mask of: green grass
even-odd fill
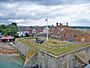
[[[58,55],[63,54],[67,52],[74,51],[77,49],[81,49],[79,48],[84,47],[88,45],[89,44],[83,43],[81,44],[76,45],[76,43],[74,46],[74,44],[70,46],[61,48],[57,48],[53,49],[53,48],[47,50],[48,49],[44,49],[46,50],[49,52],[53,53],[54,55]]]
[[[54,39],[50,38],[48,42],[48,45],[61,46],[65,44],[66,45],[71,45],[72,43],[71,42],[67,42]]]
[[[32,41],[32,39],[21,38],[17,38],[19,39],[16,39],[16,41],[20,41],[28,46],[32,46],[32,48],[37,49],[43,50],[53,54],[53,55],[57,55],[55,56],[62,54],[73,51],[77,49],[80,49],[82,47],[88,46],[88,43],[75,44],[68,42],[66,42],[54,39],[50,38],[49,37],[49,41],[42,44],[39,44]],[[69,46],[67,46],[59,48],[51,48],[47,47],[47,45],[56,46],[62,46],[63,44],[67,45],[71,45]],[[34,38],[33,40],[35,40]]]

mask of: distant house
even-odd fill
[[[49,30],[50,30],[49,27],[45,27],[43,30],[43,34],[44,32],[46,35],[47,31],[48,29],[48,33],[50,33]]]
[[[29,33],[30,35],[34,34],[41,33],[43,32],[43,28],[37,27],[39,28],[31,28],[29,29]]]
[[[0,39],[1,42],[12,42],[16,39],[12,36],[2,36]]]
[[[90,36],[87,32],[83,34],[80,38],[81,42],[90,42]]]
[[[28,35],[29,33],[29,27],[19,27],[19,31],[17,32],[18,34],[18,36],[25,36],[27,32]]]
[[[42,33],[43,32],[43,28],[38,27],[40,28],[35,28],[37,33]]]
[[[69,28],[68,23],[65,25],[61,24],[63,23],[58,24],[60,23],[56,23],[56,26],[54,26],[52,25],[49,31],[50,31],[51,34],[59,34],[59,32],[70,29],[70,26]]]
[[[32,34],[36,34],[36,30],[35,27],[32,31]]]
[[[17,32],[18,34],[18,36],[26,36],[26,34],[29,34],[29,31],[21,31]]]

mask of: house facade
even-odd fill
[[[56,23],[56,26],[53,26],[53,25],[49,27],[48,28],[48,32],[50,35],[54,35],[62,37],[61,38],[61,40],[66,41],[74,42],[78,43],[85,42],[90,42],[90,32],[88,31],[86,32],[75,29],[71,28],[68,24],[67,22],[66,25],[64,25],[61,23]],[[37,34],[42,34],[42,33],[46,34],[47,32],[47,27],[30,27],[26,28],[21,28],[19,33],[18,31],[19,36],[25,36],[26,33],[30,34],[28,35]]]

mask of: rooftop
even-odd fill
[[[12,36],[4,36],[1,38],[0,39],[14,39],[14,37]]]
[[[18,41],[19,41],[27,45],[28,46],[32,46],[32,48],[42,50],[46,52],[50,53],[56,56],[69,52],[74,51],[83,47],[88,46],[89,46],[88,43],[84,43],[76,44],[66,41],[62,41],[50,38],[49,38],[48,42],[46,41],[43,43],[42,44],[38,43],[35,42],[35,38],[19,38],[15,40]],[[46,38],[41,38],[44,39]]]

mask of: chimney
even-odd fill
[[[60,26],[62,26],[62,23],[60,23]]]
[[[58,22],[57,21],[56,26],[58,26]]]
[[[52,26],[53,28],[53,23]]]
[[[68,27],[68,22],[66,24]]]

